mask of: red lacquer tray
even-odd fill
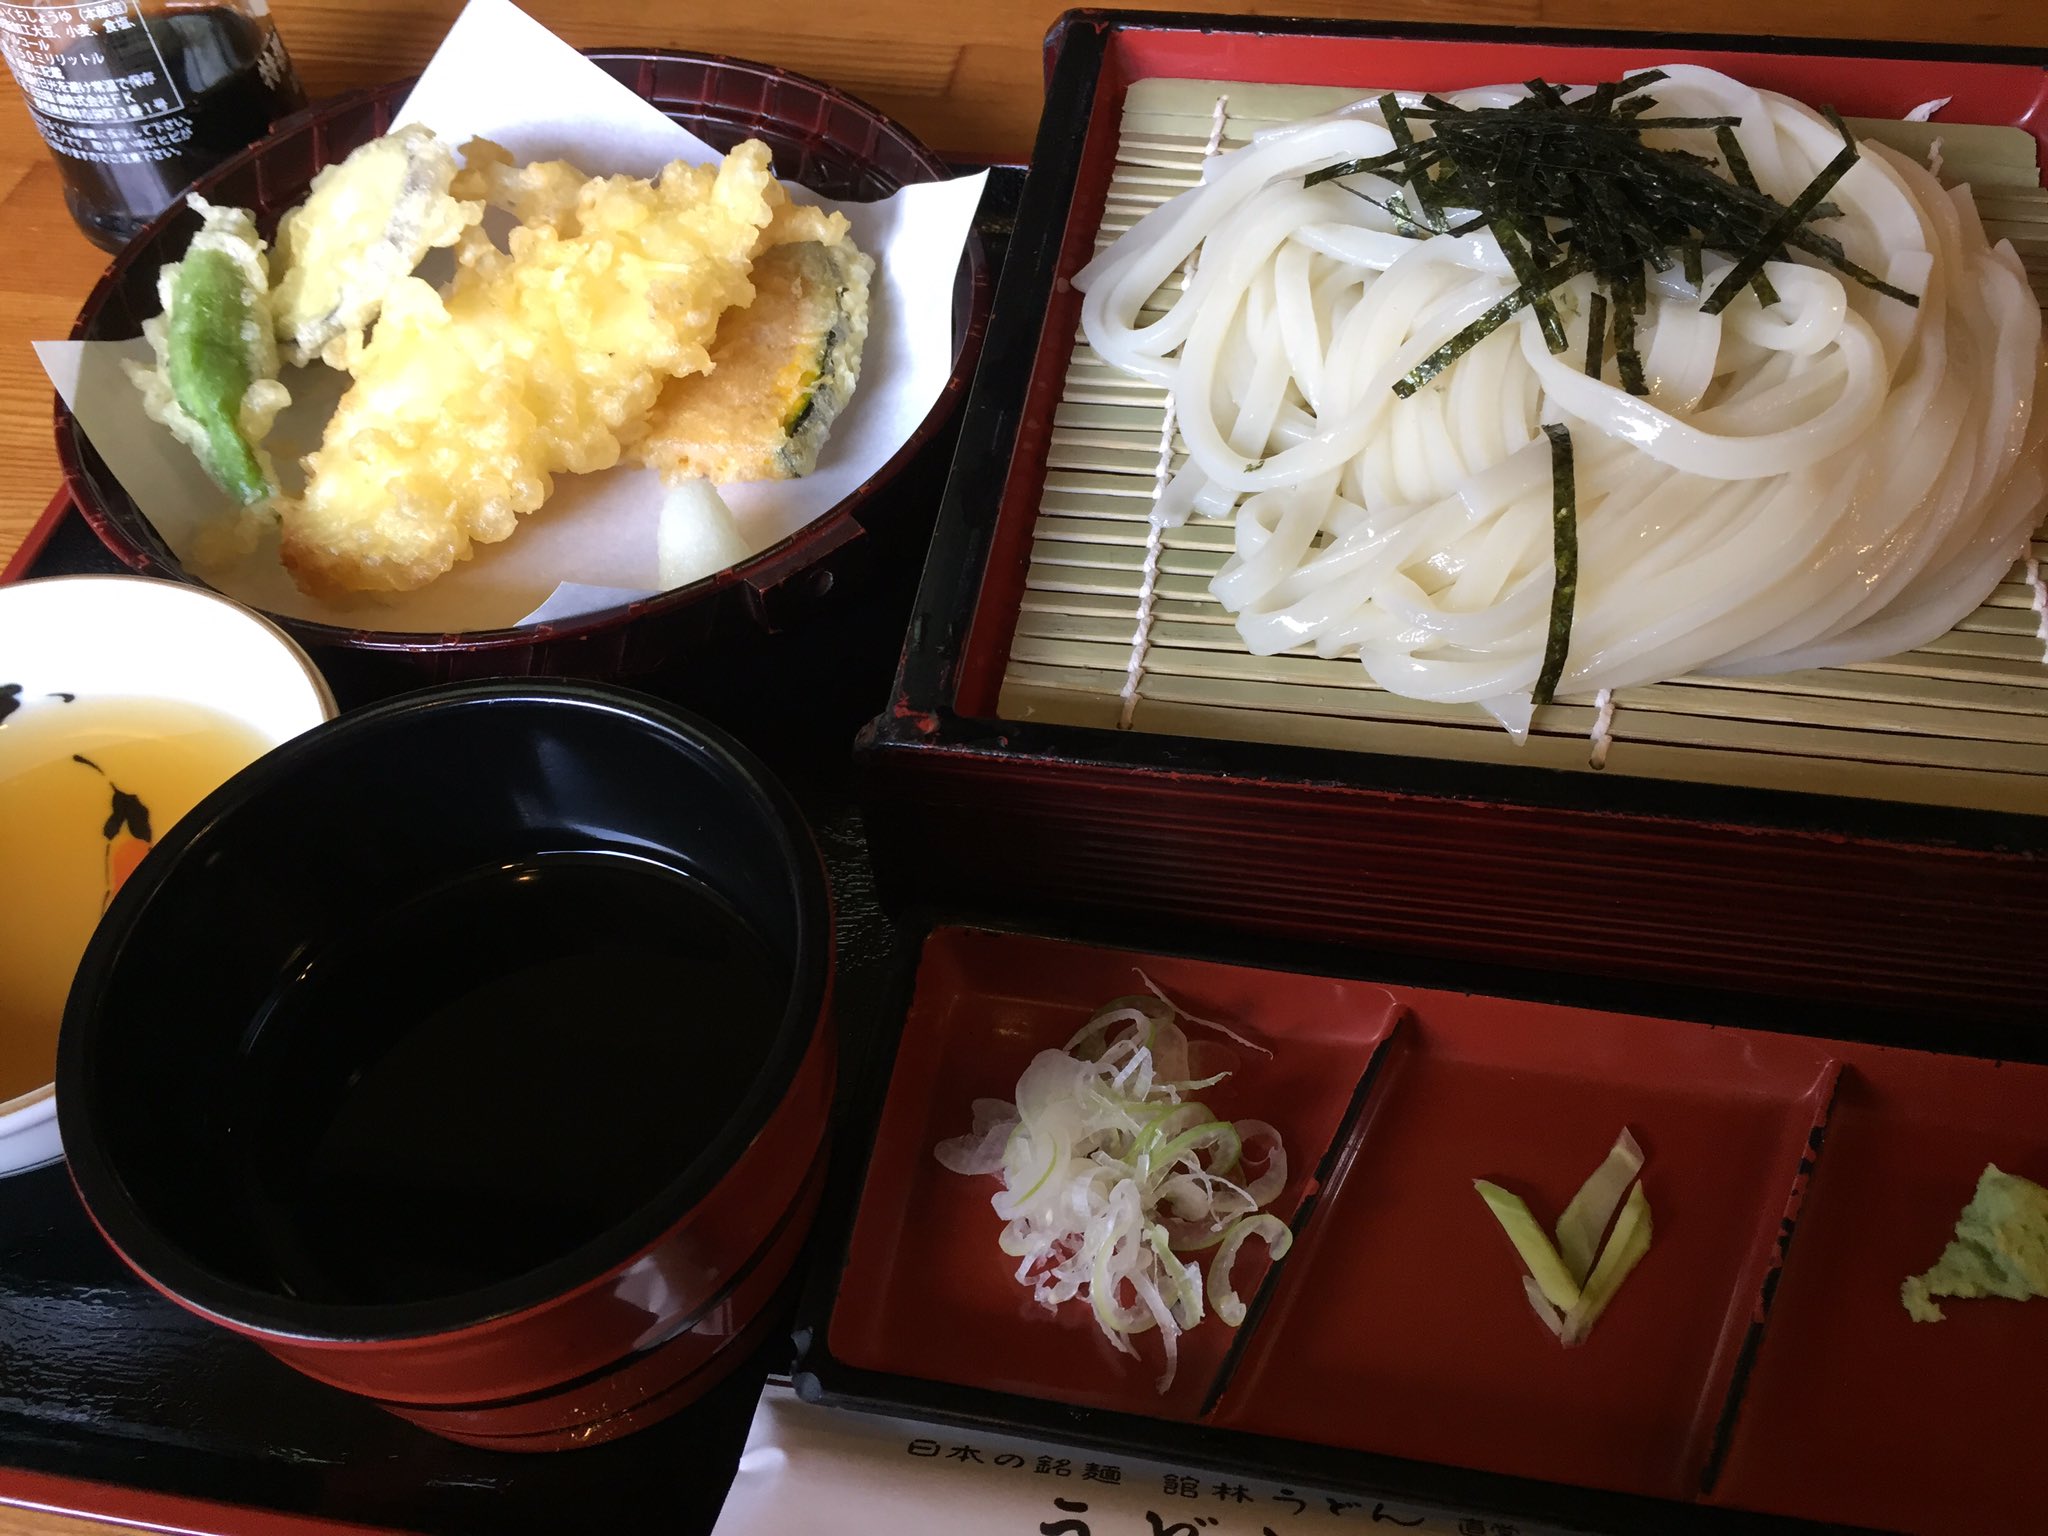
[[[1258,1467],[1284,1478],[1612,1531],[1809,1528],[1804,1522],[1933,1533],[2032,1529],[2040,1514],[2038,1369],[2048,1358],[2048,1303],[1952,1302],[1947,1324],[1914,1324],[1898,1301],[1900,1279],[1937,1258],[1985,1162],[2048,1178],[2048,1065],[1945,1056],[1752,1029],[1088,945],[1011,932],[941,926],[927,938],[831,1316],[807,1364],[814,1391],[974,1420],[1015,1420],[1111,1444]],[[1014,1280],[988,1201],[998,1181],[950,1174],[931,1155],[936,1141],[964,1129],[972,1098],[1006,1096],[1034,1052],[1062,1044],[1100,1001],[1134,987],[1140,971],[1190,1010],[1246,1027],[1275,1049],[1204,1100],[1280,1127],[1294,1174],[1278,1205],[1299,1235],[1236,1336],[1212,1320],[1187,1337],[1173,1391],[1156,1393],[1157,1349],[1133,1362],[1111,1351],[1081,1304],[1049,1317]],[[1517,1257],[1470,1185],[1479,1176],[1508,1185],[1551,1221],[1625,1124],[1645,1146],[1656,1241],[1587,1343],[1566,1352],[1528,1311]]]
[[[1856,116],[1893,117],[1940,96],[1956,121],[2017,125],[2048,136],[2048,59],[2012,50],[1075,11],[1048,39],[1048,103],[990,332],[989,356],[1031,363],[981,372],[969,404],[894,702],[863,739],[865,787],[884,890],[940,909],[983,901],[1161,914],[1195,927],[1703,986],[1740,984],[1775,993],[1915,1010],[1923,1019],[2040,1022],[2038,984],[2013,957],[2030,952],[2048,914],[2048,780],[2029,809],[1961,810],[1882,799],[1360,751],[1052,724],[1004,716],[999,698],[1028,575],[1058,401],[1076,340],[1080,296],[1070,280],[1093,251],[1115,164],[1126,90],[1152,78],[1443,88],[1482,80],[1597,79],[1672,60],[1702,63]]]

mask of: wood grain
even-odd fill
[[[1019,161],[1029,151],[1042,97],[1040,40],[1063,6],[1056,0],[963,4],[953,0],[835,0],[827,7],[788,7],[766,22],[757,0],[694,0],[689,6],[648,6],[644,0],[527,0],[527,9],[577,46],[634,45],[700,49],[765,60],[825,79],[869,100],[941,150]],[[0,564],[20,544],[59,482],[50,428],[50,392],[28,343],[64,335],[105,259],[74,230],[64,209],[60,183],[9,81],[0,92],[0,432]],[[1721,0],[1711,20],[1727,32],[2048,46],[2048,6],[2027,0],[1814,0]],[[413,72],[424,63],[460,6],[460,0],[274,0],[272,8],[309,92],[327,94]],[[1306,7],[1297,0],[1192,0],[1182,9],[1293,14],[1312,8],[1333,15],[1572,26],[1641,26],[1662,18],[1638,0],[1324,0]],[[0,1536],[78,1536],[116,1528],[0,1507]]]
[[[119,1530],[132,1531],[134,1527],[113,1525],[16,1508],[0,1506],[0,1536],[103,1536],[107,1532]]]

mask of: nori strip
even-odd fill
[[[1550,705],[1567,660],[1573,621],[1578,571],[1577,519],[1573,446],[1569,431],[1563,425],[1546,423],[1542,428],[1550,443],[1553,489],[1553,531],[1554,575],[1544,659],[1532,696],[1534,706]]]
[[[1833,255],[1820,245],[1826,238],[1811,231],[1796,231],[1787,243],[1819,256],[1841,274],[1878,293],[1917,308],[1920,302],[1920,296],[1899,288],[1881,279],[1874,273],[1849,260],[1842,253],[1838,243],[1827,241],[1833,248]]]
[[[1405,202],[1397,191],[1383,202],[1358,189],[1340,184],[1340,189],[1386,212],[1395,220],[1397,233],[1416,238],[1426,238],[1431,232],[1408,212]]]
[[[1588,312],[1588,338],[1584,372],[1597,380],[1602,376],[1608,319],[1608,302],[1605,294],[1596,289],[1591,296]]]
[[[1395,394],[1403,400],[1410,397],[1495,330],[1534,297],[1529,291],[1518,287],[1421,360],[1411,371],[1391,385]],[[1589,268],[1583,258],[1575,258],[1541,275],[1539,292],[1547,292]]]
[[[1635,322],[1640,303],[1639,295],[1624,285],[1616,290],[1612,324],[1617,369],[1623,388],[1631,395],[1642,396],[1648,393],[1641,357],[1637,348]]]
[[[1388,130],[1394,141],[1397,151],[1414,158],[1419,147],[1396,96],[1389,91],[1377,99]],[[1427,161],[1419,161],[1411,177],[1418,202],[1428,226],[1439,233],[1447,231],[1448,224],[1442,209],[1437,201]]]
[[[1513,219],[1497,219],[1494,225],[1497,239],[1522,290],[1532,294],[1532,303],[1548,349],[1553,353],[1563,352],[1568,344],[1562,321],[1548,292],[1540,286],[1541,275],[1517,224]]]
[[[1717,129],[1716,140],[1733,179],[1737,185],[1750,192],[1759,192],[1760,188],[1738,139],[1733,131],[1733,124]]]
[[[1732,127],[1721,127],[1716,134],[1717,142],[1736,184],[1748,191],[1760,194],[1760,188]],[[1760,269],[1751,285],[1757,295],[1760,305],[1768,307],[1776,303],[1779,297],[1767,276]],[[1696,290],[1703,285],[1703,276],[1689,271],[1689,278]]]
[[[1760,188],[1731,124],[1716,130],[1717,143],[1736,183],[1750,192],[1760,192]],[[1761,306],[1768,307],[1778,302],[1777,291],[1760,268],[1752,284]],[[1700,287],[1703,279],[1688,273],[1696,289]]]

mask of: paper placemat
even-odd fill
[[[757,1408],[736,1478],[712,1536],[1034,1536],[1319,1536],[1376,1531],[1434,1536],[1551,1536],[1552,1527],[1442,1512],[1273,1483],[1251,1476],[1068,1447],[1029,1437],[951,1428],[802,1402],[786,1383],[770,1381]]]

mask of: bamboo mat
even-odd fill
[[[1810,790],[1944,806],[2048,813],[2048,657],[2024,562],[1954,631],[1913,653],[1861,665],[1746,679],[1689,678],[1614,693],[1600,768],[1592,698],[1564,698],[1537,713],[1529,739],[1520,746],[1475,706],[1420,703],[1378,690],[1355,659],[1322,659],[1307,648],[1274,657],[1251,656],[1208,586],[1233,549],[1231,520],[1196,517],[1159,538],[1149,627],[1139,635],[1151,508],[1164,452],[1177,468],[1185,445],[1168,435],[1164,391],[1105,366],[1077,334],[1057,412],[1025,590],[998,707],[1002,718],[1134,730],[1758,787]],[[1259,127],[1328,110],[1373,91],[1149,79],[1128,91],[1098,249],[1166,199],[1195,183],[1205,154],[1241,144]],[[1944,180],[1971,182],[1990,237],[2011,239],[2048,305],[2048,208],[2030,135],[2019,129],[1850,120],[1852,130],[1921,157],[1940,138]],[[2048,566],[2048,527],[2032,542],[2033,557]],[[1137,656],[1135,696],[1123,696]]]

